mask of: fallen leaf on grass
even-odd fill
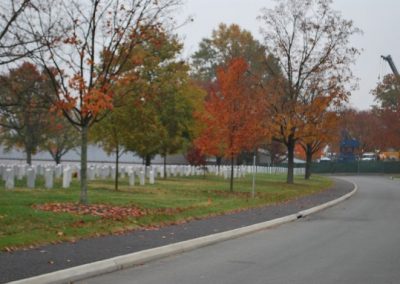
[[[145,212],[138,208],[134,207],[123,207],[100,204],[85,205],[74,203],[47,203],[45,204],[35,205],[31,206],[35,209],[59,213],[68,213],[80,215],[89,215],[98,216],[102,218],[110,219],[115,220],[121,220],[128,217],[139,217],[145,215]],[[83,226],[85,221],[81,220],[73,224],[76,226]]]
[[[3,249],[7,252],[13,252],[14,250],[14,249],[10,247],[6,247]]]

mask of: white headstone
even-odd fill
[[[95,168],[93,166],[89,166],[88,168],[87,175],[89,181],[91,181],[95,180]]]
[[[98,165],[96,165],[95,168],[95,178],[102,176],[101,175],[101,167]]]
[[[154,171],[151,169],[149,173],[149,182],[150,184],[154,184],[155,182],[155,178]]]
[[[48,189],[52,189],[53,187],[54,181],[54,177],[53,170],[51,168],[47,168],[46,170],[45,168],[44,178],[45,176],[45,188]]]
[[[140,181],[140,185],[145,185],[145,174],[143,170],[141,170],[139,174]]]
[[[126,171],[125,167],[121,167],[120,170],[120,176],[121,178],[125,178]]]
[[[3,166],[2,171],[1,169],[2,173],[2,180],[5,181],[6,181],[7,177],[7,169],[10,169]]]
[[[38,164],[37,167],[37,175],[43,176],[44,174],[44,166],[40,164]]]
[[[29,167],[27,170],[27,187],[30,188],[35,188],[35,179],[36,177],[35,172],[33,168]]]
[[[64,168],[63,173],[63,180],[62,187],[65,188],[69,188],[71,180],[72,171],[70,167],[68,167],[68,166]]]
[[[55,178],[61,178],[63,169],[63,166],[61,164],[57,164],[55,167]]]
[[[26,169],[25,165],[19,165],[17,171],[17,178],[18,180],[22,180],[26,173]]]
[[[14,189],[14,173],[13,169],[9,168],[8,168],[4,171],[6,172],[6,176],[5,187],[7,189]]]
[[[128,172],[129,182],[129,186],[134,186],[135,184],[135,172],[133,170],[132,168],[132,170]]]
[[[229,171],[227,167],[224,167],[223,170],[224,175],[224,179],[228,179],[228,175]]]

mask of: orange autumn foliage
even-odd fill
[[[199,137],[195,140],[195,144],[204,154],[218,156],[222,156],[232,159],[238,155],[242,150],[251,150],[259,144],[267,134],[263,122],[262,116],[266,108],[266,104],[256,84],[256,79],[248,73],[248,66],[244,59],[239,58],[235,58],[228,64],[226,69],[220,68],[217,72],[217,79],[216,86],[210,88],[208,98],[205,102],[204,113],[197,115],[204,127]]]

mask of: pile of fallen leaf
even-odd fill
[[[136,207],[123,207],[115,206],[100,204],[96,204],[86,205],[75,203],[45,203],[47,204],[32,205],[34,209],[53,212],[60,213],[68,213],[80,215],[88,215],[97,216],[108,219],[120,220],[129,217],[139,217],[145,215],[145,212],[140,209]]]

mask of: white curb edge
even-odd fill
[[[357,185],[353,183],[354,187],[353,191],[341,197],[318,206],[283,217],[268,221],[236,229],[176,243],[164,246],[141,251],[108,259],[82,265],[41,275],[15,281],[9,282],[9,284],[37,284],[60,283],[68,283],[89,278],[95,276],[116,271],[162,258],[172,255],[192,250],[219,242],[239,237],[296,220],[335,205],[349,198],[356,193],[358,189]]]

